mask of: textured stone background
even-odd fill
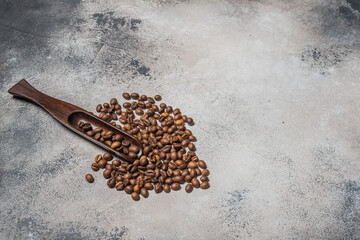
[[[251,1],[197,1],[163,1],[73,0],[45,1],[0,0],[0,28],[1,138],[0,239],[308,239],[360,239],[360,4],[359,0]],[[182,191],[156,195],[152,192],[148,199],[134,202],[123,192],[108,189],[100,172],[95,173],[95,184],[88,184],[83,176],[90,171],[91,162],[100,149],[68,131],[43,110],[29,103],[12,98],[6,91],[23,77],[43,92],[93,111],[97,103],[101,103],[128,90],[150,95],[161,94],[165,102],[182,109],[183,113],[193,117],[197,125],[191,128],[198,139],[198,155],[207,162],[211,172],[211,188],[206,191],[197,190],[189,195]]]

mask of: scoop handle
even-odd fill
[[[67,123],[68,116],[73,112],[79,110],[87,112],[86,111],[76,106],[71,104],[49,96],[41,92],[32,86],[24,79],[22,79],[7,91],[15,97],[24,98],[42,107],[54,117],[63,123]]]

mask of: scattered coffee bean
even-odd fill
[[[94,179],[92,175],[91,174],[87,174],[85,177],[88,182],[90,183],[94,182]]]
[[[129,93],[123,93],[122,95],[124,99],[129,100],[131,99],[131,97]]]
[[[132,194],[131,192],[131,196],[134,201],[139,201],[140,199],[140,197],[138,193],[137,192],[133,192]]]
[[[201,190],[202,189],[206,189],[210,187],[210,186],[209,182],[205,181],[206,182],[202,182],[200,185]]]
[[[139,98],[139,94],[137,93],[132,93],[131,96],[132,99],[137,100]]]
[[[163,98],[159,95],[155,95],[154,99],[157,101],[161,101],[162,99]]]
[[[187,193],[191,193],[193,190],[193,186],[191,184],[187,184],[185,188],[185,190]]]

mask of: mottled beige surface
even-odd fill
[[[360,5],[356,0],[340,1],[137,1],[50,1],[40,0],[28,2],[0,0],[0,26],[1,138],[0,239],[310,239],[355,239],[360,237],[360,55]],[[26,102],[13,99],[6,91],[21,78],[25,78],[37,88],[50,95],[94,111],[96,106],[125,91],[149,95],[162,94],[164,102],[181,108],[182,112],[194,118],[196,125],[191,129],[198,139],[197,154],[206,161],[211,172],[210,178],[211,188],[205,191],[195,190],[191,195],[181,191],[158,195],[151,191],[150,198],[135,202],[123,192],[108,189],[100,171],[94,174],[95,182],[89,185],[83,177],[90,171],[92,160],[101,150],[68,131],[44,111]]]

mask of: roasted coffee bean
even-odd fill
[[[145,182],[144,185],[145,188],[149,190],[153,190],[154,188],[153,184],[149,182]]]
[[[134,188],[134,192],[139,193],[140,191],[140,186],[139,185],[135,185]]]
[[[136,114],[139,115],[143,115],[144,113],[144,112],[141,108],[137,108],[135,111]]]
[[[149,196],[149,192],[148,192],[147,188],[143,187],[145,188],[141,188],[140,190],[140,194],[145,198],[147,198]]]
[[[124,176],[125,179],[131,179],[132,178],[132,174],[130,173],[126,173]]]
[[[98,163],[94,163],[91,165],[91,169],[94,171],[98,171],[99,169],[99,164]]]
[[[137,158],[137,154],[134,152],[130,151],[128,154],[128,156],[132,159],[136,159]]]
[[[127,185],[124,190],[127,194],[129,194],[133,193],[134,187],[131,185]]]
[[[99,103],[96,108],[96,111],[99,112],[100,112],[100,111],[102,107],[101,103],[100,105]]]
[[[102,168],[102,169],[106,167],[107,163],[107,161],[105,159],[101,159],[98,163],[100,168]]]
[[[188,146],[189,150],[194,151],[196,150],[196,148],[194,144],[193,143],[189,143]]]
[[[192,118],[187,118],[187,123],[191,126],[195,125],[194,124],[194,122]]]
[[[134,201],[139,201],[140,199],[140,197],[138,193],[137,192],[133,192],[132,191],[131,196]]]
[[[175,176],[174,178],[174,182],[183,183],[184,183],[184,179],[180,174],[179,176]]]
[[[188,183],[190,183],[192,179],[193,178],[189,175],[187,175],[184,177],[184,181]]]
[[[163,98],[159,95],[155,95],[154,98],[156,101],[161,101],[162,99]]]
[[[196,170],[195,169],[191,169],[190,171],[190,175],[192,178],[196,178],[197,176]]]
[[[210,171],[207,169],[206,169],[202,171],[202,176],[209,176],[210,175]]]
[[[171,189],[175,191],[177,191],[181,189],[181,187],[179,183],[175,182],[171,184]]]
[[[94,182],[94,179],[92,175],[90,174],[86,174],[85,179],[90,183]]]
[[[124,99],[129,100],[131,99],[131,97],[129,93],[123,93],[122,95]]]
[[[147,100],[149,102],[152,104],[156,103],[155,102],[155,101],[152,97],[148,97]]]
[[[199,188],[200,187],[200,183],[198,179],[197,178],[193,178],[191,181],[191,185],[192,184],[194,188]]]
[[[120,191],[123,190],[124,190],[125,186],[123,182],[121,181],[120,181],[116,183],[115,186],[116,190]]]
[[[145,95],[141,95],[140,98],[142,101],[146,101],[147,100],[147,96]]]
[[[208,189],[210,186],[209,182],[205,181],[201,183],[200,186],[201,189]]]
[[[155,193],[161,193],[163,190],[162,184],[160,183],[156,183],[154,189]]]
[[[132,93],[131,96],[132,99],[137,100],[139,98],[139,94],[137,93]]]
[[[137,146],[133,145],[132,144],[129,148],[130,151],[136,153],[136,155],[139,151],[139,148]]]
[[[196,162],[192,161],[191,160],[188,164],[188,167],[193,169],[197,168],[198,164]]]
[[[111,170],[107,169],[103,172],[103,175],[105,179],[109,179],[111,175]]]
[[[199,160],[198,163],[199,167],[203,169],[206,169],[207,167],[206,163],[202,160]]]
[[[121,142],[120,141],[116,141],[112,143],[111,146],[112,149],[115,149],[121,146]]]
[[[164,184],[163,188],[164,192],[168,193],[172,192],[171,191],[170,185],[166,184]]]
[[[200,169],[199,168],[195,168],[197,175],[198,176],[202,175],[202,173]]]
[[[124,104],[123,102],[123,107],[126,109],[130,108],[131,104],[130,102],[125,102]]]
[[[206,176],[201,176],[200,179],[202,182],[209,181],[209,178]]]
[[[191,193],[193,190],[193,186],[191,184],[187,184],[185,188],[185,190],[187,193]]]
[[[195,136],[191,135],[191,137],[190,135],[188,139],[193,142],[196,142],[197,140]]]
[[[120,160],[114,160],[113,162],[112,160],[112,165],[115,166],[120,166],[121,163]]]
[[[113,156],[109,153],[105,153],[103,156],[104,159],[108,161],[112,160]]]
[[[146,102],[145,105],[146,109],[150,109],[152,105],[152,103],[148,102]]]
[[[112,178],[108,180],[107,184],[109,188],[114,188],[116,183],[115,179],[113,178]]]
[[[110,100],[110,104],[113,105],[117,104],[117,99],[115,98],[113,98]]]

